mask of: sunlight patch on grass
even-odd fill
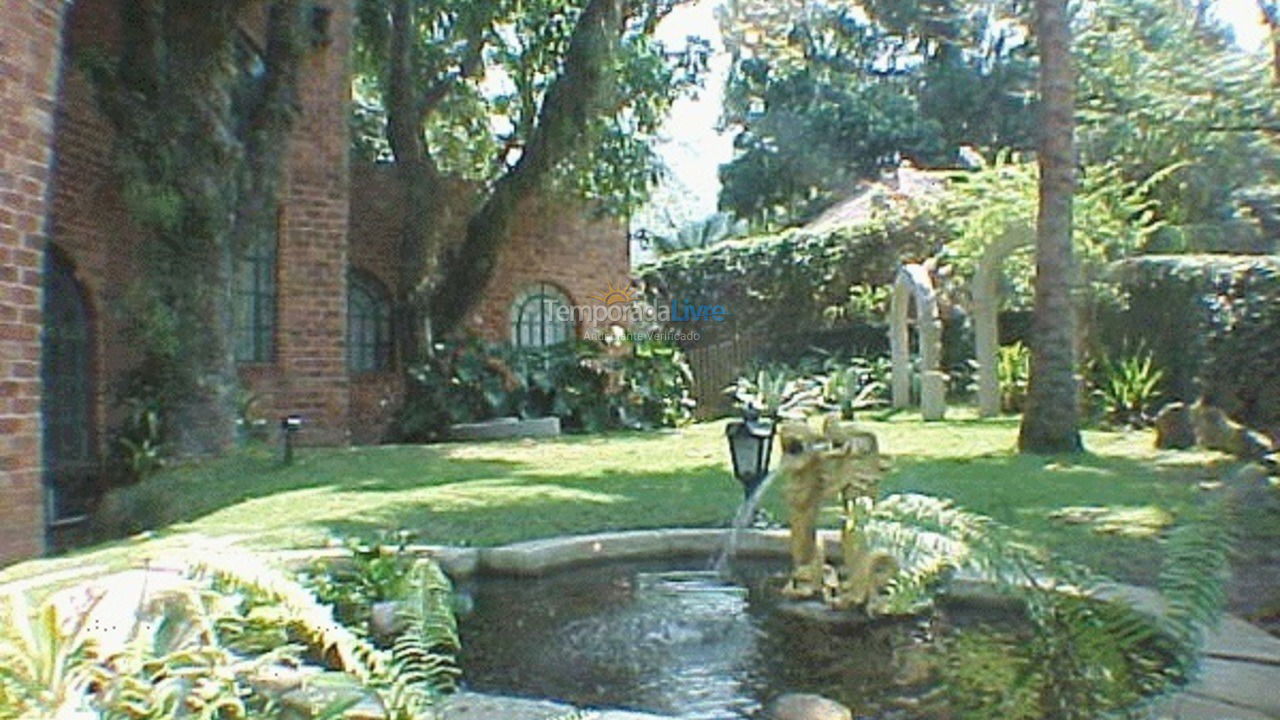
[[[1080,506],[1064,507],[1049,513],[1048,518],[1065,523],[1090,526],[1095,533],[1136,538],[1154,538],[1175,522],[1173,515],[1164,509],[1149,505],[1147,506]]]

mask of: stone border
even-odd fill
[[[479,575],[537,576],[585,565],[646,558],[711,557],[729,541],[730,529],[657,529],[558,537],[485,548],[464,548],[444,546],[410,546],[409,552],[436,559],[449,575],[457,579]],[[1280,685],[1280,640],[1236,617],[1225,616],[1217,629],[1206,638],[1202,676],[1181,693],[1157,705],[1155,717],[1185,720],[1280,718],[1280,695],[1273,690]],[[741,530],[736,541],[736,557],[787,558],[788,551],[786,530]],[[1102,596],[1125,599],[1140,610],[1157,615],[1165,612],[1160,596],[1153,589],[1120,584]],[[992,594],[989,584],[970,577],[955,580],[946,596],[968,602],[1007,604],[1007,599]],[[341,557],[346,551],[336,549],[323,553],[297,553],[283,560],[295,563],[327,557]],[[822,531],[820,536],[831,552],[837,551],[838,531]]]
[[[537,576],[581,566],[627,560],[697,557],[710,558],[729,541],[731,529],[655,529],[557,537],[486,548],[422,545],[408,546],[407,551],[418,556],[434,558],[454,580],[478,576]],[[1242,620],[1229,614],[1206,639],[1202,677],[1181,693],[1157,705],[1155,717],[1185,720],[1259,719],[1280,718],[1280,695],[1273,690],[1280,685],[1280,640]],[[788,557],[787,530],[741,530],[736,540],[736,556],[784,559]],[[271,560],[295,571],[318,559],[340,561],[350,555],[344,547],[272,552]],[[990,585],[974,578],[954,579],[946,597],[981,604],[1008,604],[1007,598],[992,593]],[[1152,589],[1119,584],[1103,596],[1122,598],[1141,610],[1158,615],[1164,611],[1160,596]],[[528,703],[517,699],[470,694],[466,706],[473,711],[492,702]],[[660,717],[600,710],[599,720],[625,720]],[[820,531],[820,536],[830,553],[836,553],[839,536],[837,531]],[[446,720],[474,718],[460,707],[457,716],[446,713]],[[69,573],[67,578],[84,579],[94,572]],[[152,562],[151,569],[167,568],[163,562]],[[532,705],[520,705],[523,709],[534,710]]]

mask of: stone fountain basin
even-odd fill
[[[407,547],[408,553],[435,559],[455,581],[480,575],[539,576],[584,565],[617,561],[690,557],[710,558],[728,542],[729,529],[657,529],[559,537],[488,548],[419,545]],[[1241,719],[1280,717],[1280,697],[1271,692],[1280,682],[1280,640],[1236,617],[1226,616],[1206,640],[1203,679],[1166,704],[1170,715],[1182,718],[1233,716]],[[149,569],[104,575],[100,568],[78,569],[0,586],[0,591],[46,590],[52,586],[74,586],[60,592],[71,600],[90,584],[134,591],[146,587],[154,590],[174,581],[181,568],[162,557],[149,559]],[[788,557],[786,530],[742,530],[737,541],[738,557],[782,560]],[[1009,600],[978,579],[964,576],[953,579],[945,595],[949,600],[1008,609]],[[298,571],[317,559],[341,563],[348,557],[342,547],[275,552],[272,559]],[[1158,593],[1146,588],[1120,584],[1106,594],[1124,599],[1149,613],[1163,613]],[[505,699],[465,694],[457,698],[457,712],[445,712],[445,718],[461,720],[486,714]],[[835,552],[839,533],[825,530],[819,534],[831,555]],[[137,597],[103,603],[103,610],[112,605],[136,607]],[[528,712],[540,714],[548,707],[536,707],[531,700],[511,700],[513,706],[525,702]],[[134,576],[146,573],[146,583]],[[1223,716],[1224,707],[1233,711]]]

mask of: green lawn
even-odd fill
[[[291,467],[280,467],[267,449],[254,449],[223,460],[172,469],[109,498],[115,514],[132,519],[116,529],[151,532],[60,557],[25,563],[0,571],[0,582],[91,564],[119,566],[174,547],[208,548],[228,541],[262,549],[321,545],[336,535],[406,529],[420,542],[487,545],[560,534],[661,526],[726,526],[742,493],[729,471],[722,422],[711,422],[676,431],[568,437],[538,441],[303,450]],[[1050,520],[1049,513],[1064,507],[1094,505],[1131,513],[1120,518],[1120,529],[1132,526],[1129,519],[1183,513],[1203,492],[1196,485],[1229,465],[1228,459],[1214,453],[1154,451],[1151,433],[1085,433],[1089,454],[1068,458],[1022,457],[1014,452],[1017,419],[976,420],[960,411],[956,420],[927,424],[906,415],[866,425],[880,436],[882,449],[893,458],[885,492],[920,492],[950,497],[964,507],[991,515],[1064,554],[1133,581],[1149,580],[1160,550],[1157,539],[1098,534],[1091,525]],[[765,506],[781,517],[777,487]]]

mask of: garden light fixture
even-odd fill
[[[734,475],[743,486],[746,498],[750,498],[768,473],[774,434],[774,425],[772,421],[760,418],[758,411],[752,408],[744,412],[743,420],[730,422],[726,427],[726,433],[729,443]]]
[[[293,436],[302,429],[303,421],[301,416],[292,414],[283,417],[280,422],[281,432],[283,447],[283,463],[287,465],[292,463],[293,457]]]

